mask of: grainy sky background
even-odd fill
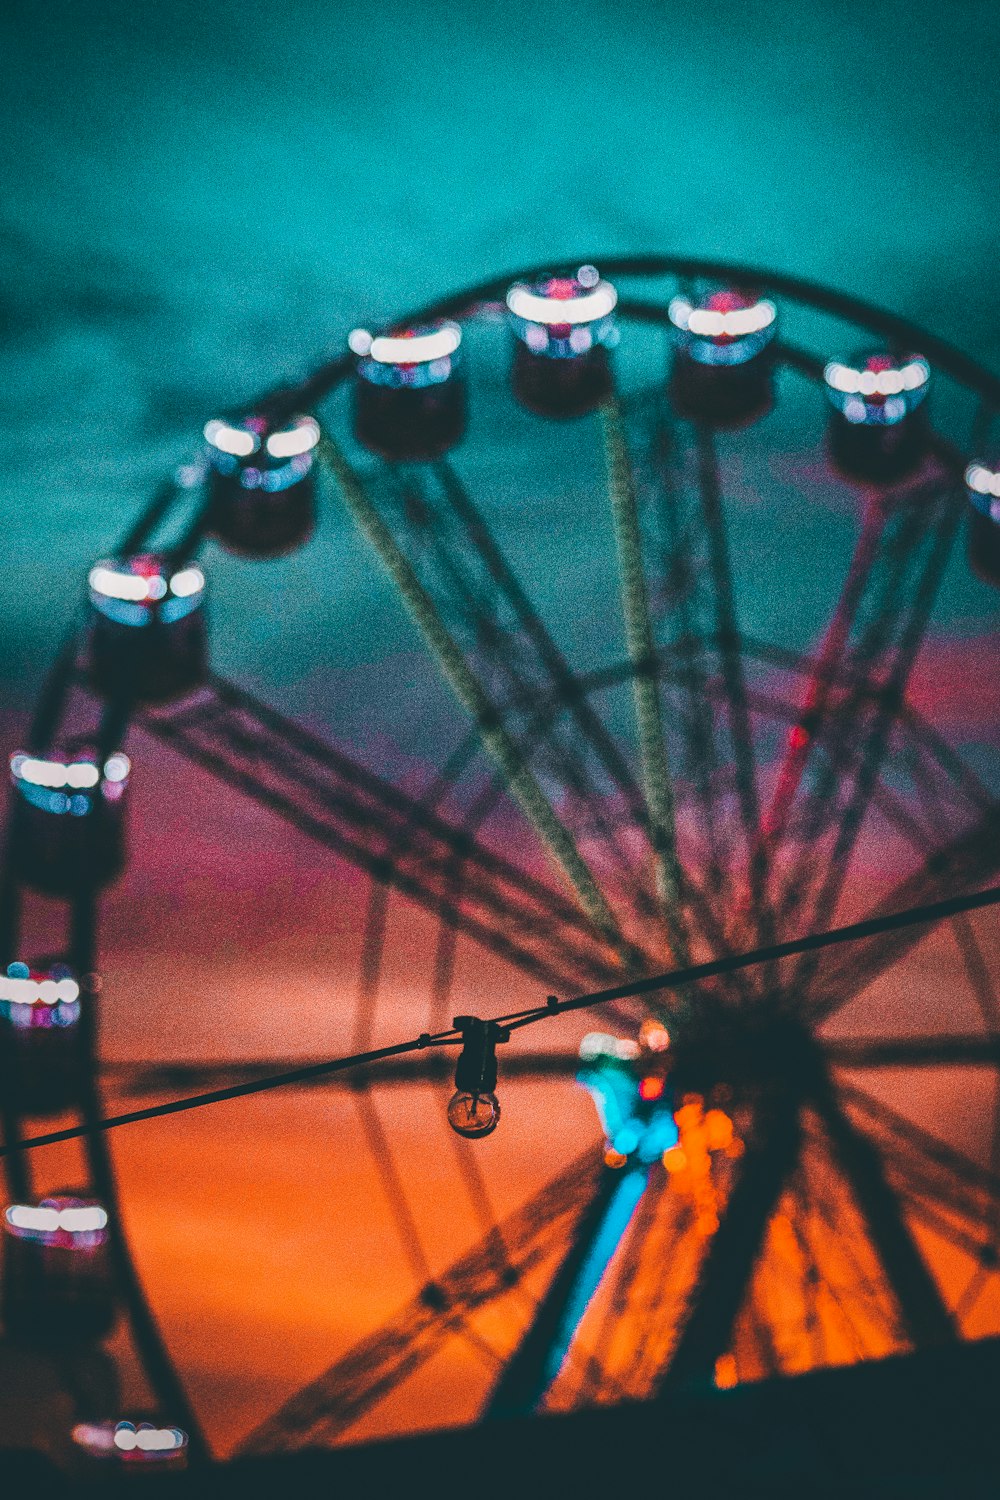
[[[504,269],[564,255],[664,251],[744,261],[816,279],[905,313],[994,367],[1000,365],[996,248],[1000,10],[991,0],[888,0],[876,6],[769,0],[759,4],[498,4],[237,0],[137,5],[131,0],[8,0],[0,15],[0,480],[6,559],[0,618],[4,737],[12,744],[92,558],[105,549],[214,410],[304,371],[341,345],[346,331]],[[353,1166],[349,1106],[303,1097],[280,1109],[263,1101],[118,1147],[139,1257],[181,1363],[223,1446],[409,1293],[409,1269],[386,1244],[369,1167]],[[332,1037],[316,997],[358,921],[348,872],[318,868],[312,851],[230,793],[220,793],[138,742],[154,768],[135,787],[145,855],[113,901],[107,939],[109,1047],[120,1054],[207,1049],[311,1051]],[[499,1206],[515,1204],[550,1168],[514,1107],[493,1158]],[[412,1172],[437,1260],[474,1232],[465,1208],[460,1230],[433,1217],[441,1157],[427,1147]],[[562,1161],[595,1124],[566,1088],[552,1154]],[[392,1115],[408,1151],[440,1132],[439,1100]],[[458,1386],[454,1368],[388,1423],[422,1423]],[[389,987],[405,997],[414,926],[402,918]],[[984,592],[962,617],[987,660],[989,603]],[[361,702],[384,658],[374,651],[341,686]],[[257,686],[295,687],[295,665],[280,659],[256,673]],[[988,718],[991,687],[971,680],[958,710]],[[243,623],[244,657],[281,634],[260,621]],[[238,596],[221,574],[222,615]],[[361,592],[364,578],[349,559],[343,575]],[[348,1299],[330,1281],[353,1272]]]

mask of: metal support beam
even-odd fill
[[[561,1368],[580,1321],[638,1207],[648,1181],[649,1167],[634,1166],[626,1171],[605,1168],[592,1203],[578,1223],[572,1243],[518,1348],[506,1363],[484,1413],[488,1418],[528,1415],[536,1409]]]
[[[659,1396],[665,1399],[680,1387],[712,1382],[717,1358],[728,1350],[737,1317],[746,1298],[767,1227],[786,1182],[797,1161],[800,1148],[799,1100],[797,1095],[776,1100],[765,1112],[756,1133],[756,1143],[749,1145],[740,1174],[708,1250],[689,1305],[690,1310],[671,1359],[659,1385]]]
[[[871,1237],[895,1296],[905,1330],[916,1348],[949,1344],[957,1337],[953,1319],[904,1219],[901,1206],[888,1182],[878,1149],[852,1125],[830,1090],[822,1091],[817,1102],[833,1148],[867,1222]]]
[[[452,691],[478,727],[484,745],[502,771],[515,798],[597,932],[631,966],[633,957],[610,907],[573,836],[556,813],[531,767],[527,765],[513,737],[498,719],[497,710],[443,622],[432,598],[421,584],[414,569],[369,496],[364,485],[333,440],[326,437],[317,451],[336,481],[348,509],[386,569]]]
[[[678,964],[689,962],[689,947],[683,921],[683,875],[677,848],[674,788],[669,760],[656,666],[656,657],[631,463],[617,404],[609,401],[601,409],[610,500],[618,552],[621,600],[628,656],[633,668],[632,685],[639,740],[639,747],[654,862],[656,886],[671,950]]]

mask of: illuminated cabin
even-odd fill
[[[773,302],[733,288],[717,289],[696,302],[679,295],[668,306],[674,349],[670,380],[672,401],[680,415],[716,427],[741,427],[767,413],[773,402],[773,356],[778,314]]]
[[[140,554],[125,558],[102,560],[90,570],[88,585],[92,616],[90,643],[90,667],[93,683],[104,696],[127,695],[146,701],[165,701],[195,687],[203,678],[207,664],[204,613],[205,577],[200,567],[190,564],[171,570],[163,558],[153,554]]]
[[[92,1342],[103,1338],[112,1330],[116,1315],[116,1302],[108,1248],[108,1214],[100,1202],[64,1189],[32,1204],[11,1204],[4,1213],[4,1273],[2,1285],[3,1324],[8,1335],[24,1342],[45,1344]]]
[[[969,502],[969,557],[972,568],[984,581],[1000,586],[1000,463],[994,462],[987,464],[977,462],[969,465],[965,475],[966,490]]]
[[[349,335],[349,346],[357,358],[354,385],[354,428],[357,439],[374,453],[395,461],[426,461],[440,457],[460,441],[465,430],[466,399],[460,359],[461,330],[455,322],[442,321],[374,338],[366,329],[356,329]]]
[[[897,355],[881,350],[863,351],[844,364],[833,360],[825,367],[824,382],[831,409],[828,437],[830,455],[836,467],[849,478],[885,483],[900,478],[915,469],[924,455],[928,438],[927,399],[930,381],[930,366],[920,355]]]
[[[119,751],[109,756],[100,767],[92,746],[53,749],[40,756],[18,751],[9,758],[13,793],[9,835],[12,864],[19,878],[45,893],[69,897],[87,888],[100,887],[118,876],[124,861],[124,802],[131,768],[129,758]]]
[[[82,1053],[80,1030],[81,996],[79,983],[65,963],[43,961],[31,966],[21,962],[11,963],[0,979],[0,1024],[7,1028],[12,1065],[11,1078],[18,1113],[43,1115],[57,1113],[70,1106],[77,1094],[81,1075]]]
[[[252,557],[277,556],[295,548],[310,536],[315,522],[315,450],[320,438],[320,427],[311,416],[299,416],[275,423],[262,416],[250,416],[235,422],[211,420],[203,430],[208,449],[211,526],[216,536],[231,550]]]
[[[186,1467],[189,1446],[187,1433],[181,1428],[163,1425],[154,1414],[133,1412],[126,1418],[79,1422],[72,1429],[72,1439],[86,1469],[103,1469],[107,1466],[162,1472],[165,1468],[173,1471]]]
[[[513,389],[518,402],[537,414],[557,418],[571,418],[593,410],[612,393],[612,376],[609,353],[619,339],[615,315],[617,292],[592,266],[582,266],[572,275],[549,275],[531,284],[515,283],[505,297],[514,338]]]

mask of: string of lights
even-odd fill
[[[453,1028],[382,1047],[301,1067],[101,1119],[88,1126],[77,1126],[30,1137],[0,1146],[0,1157],[134,1124],[288,1086],[435,1046],[461,1045],[463,1049],[456,1075],[457,1091],[449,1106],[449,1120],[460,1135],[481,1136],[494,1129],[500,1112],[492,1090],[496,1076],[495,1044],[506,1040],[513,1030],[565,1014],[668,989],[677,989],[708,979],[781,959],[860,940],[907,927],[936,922],[950,916],[1000,904],[1000,885],[987,889],[856,922],[819,933],[688,966],[564,1000],[550,995],[544,1005],[486,1021],[470,1016],[457,1017]]]

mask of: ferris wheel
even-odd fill
[[[8,1190],[5,1321],[22,1339],[72,1344],[79,1395],[74,1441],[85,1462],[199,1462],[209,1451],[127,1247],[102,1114],[96,935],[98,895],[129,859],[128,782],[142,773],[129,725],[246,795],[359,878],[351,886],[360,935],[341,1035],[354,1054],[413,1029],[457,1032],[459,1066],[431,1047],[348,1074],[353,1148],[370,1162],[381,1215],[411,1270],[413,1298],[273,1412],[258,1412],[244,1451],[263,1454],[350,1440],[378,1429],[378,1412],[425,1367],[461,1348],[465,1401],[434,1416],[441,1423],[662,1396],[692,1382],[723,1386],[995,1333],[1000,1327],[1000,1022],[995,914],[963,912],[836,949],[772,957],[682,986],[649,986],[557,1023],[560,1002],[914,908],[988,887],[1000,862],[996,702],[975,658],[995,625],[1000,563],[1000,382],[905,320],[793,279],[729,264],[638,258],[530,269],[453,296],[383,332],[355,329],[346,352],[301,384],[207,422],[204,449],[163,487],[118,549],[90,569],[86,622],[72,634],[40,698],[29,744],[14,756],[4,901],[3,1090]],[[384,658],[372,689],[296,709],[217,670],[253,604],[255,568],[283,603],[270,647],[309,677],[352,644],[306,626],[307,603],[344,568],[349,527],[359,601],[352,637],[374,637]],[[449,1261],[427,1248],[413,1162],[394,1137],[399,1101],[431,1097],[452,1123],[449,1192],[466,1196],[480,1236]],[[507,1214],[495,1210],[488,1164],[519,1107],[548,1122],[582,1086],[595,1108],[577,1151],[559,1134],[558,1171]],[[61,1193],[37,1191],[25,1142],[45,1114],[80,1116],[86,1179]],[[141,1414],[78,1353],[98,1348],[121,1312],[146,1382]],[[131,1091],[189,1090],[267,1073],[261,1064],[132,1068]],[[44,956],[21,951],[18,915],[41,892],[66,912]],[[552,991],[551,1045],[506,1044],[493,1019],[530,1009]],[[217,612],[204,604],[220,574],[227,580]]]

